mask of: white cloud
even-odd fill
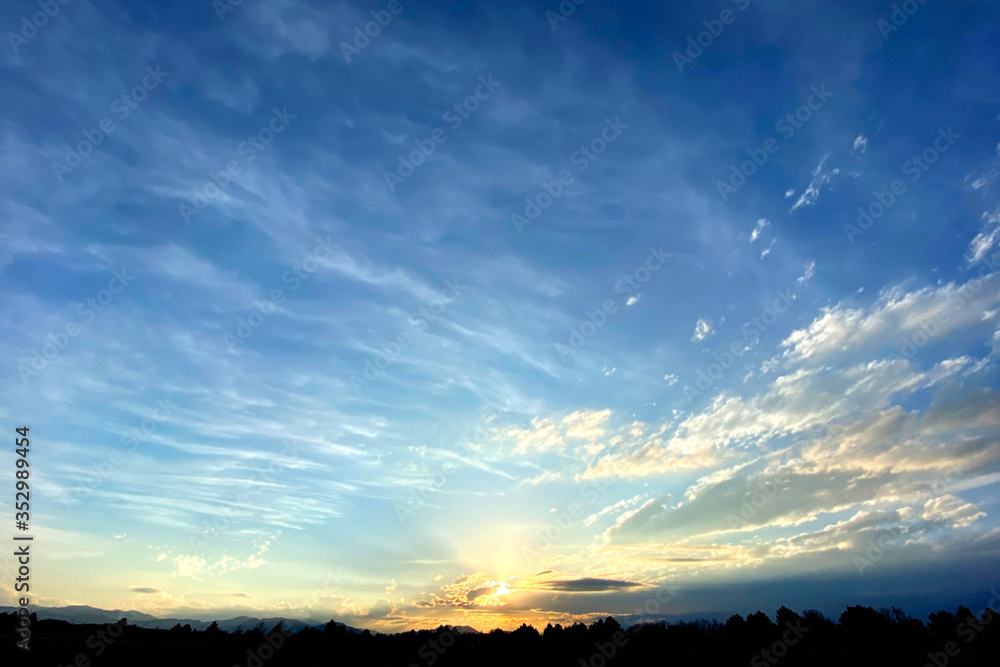
[[[970,264],[974,265],[980,262],[1000,241],[1000,209],[991,214],[983,213],[983,224],[980,231],[977,235],[970,243],[967,259]]]
[[[515,453],[522,454],[533,452],[561,451],[570,446],[579,446],[581,442],[596,443],[606,434],[606,423],[612,415],[610,409],[602,411],[577,411],[560,418],[551,417],[545,418],[536,417],[532,419],[529,426],[523,428],[515,427],[508,427],[495,436],[496,440],[513,442]]]
[[[636,422],[615,437],[613,450],[593,463],[582,475],[582,479],[621,478],[636,478],[687,470],[701,469],[718,462],[717,452],[703,441],[689,440],[682,435],[668,438],[666,434],[671,424],[665,424],[658,427]]]
[[[599,511],[587,517],[583,521],[584,525],[589,526],[596,522],[600,518],[614,512],[632,507],[640,501],[643,497],[640,493],[631,498],[621,500],[611,505],[605,507]]]
[[[949,494],[930,499],[924,505],[921,517],[928,521],[942,522],[955,527],[967,527],[978,519],[986,516],[985,512],[979,511],[978,507]]]
[[[1000,445],[988,436],[1000,425],[997,409],[998,397],[995,393],[964,407],[962,415],[953,414],[950,404],[937,400],[924,412],[906,412],[898,406],[865,410],[864,401],[858,402],[852,416],[829,428],[822,407],[825,397],[814,400],[814,418],[802,420],[800,433],[814,433],[817,426],[825,431],[821,436],[804,438],[793,452],[781,447],[764,448],[759,456],[745,456],[744,461],[702,477],[686,491],[684,501],[670,505],[662,498],[623,516],[607,535],[616,541],[675,536],[704,542],[708,534],[754,532],[765,526],[790,527],[845,511],[858,511],[878,505],[897,507],[904,519],[963,529],[985,515],[973,505],[954,496],[955,488],[971,488],[996,483],[1000,468]],[[780,436],[781,419],[770,420],[778,429],[761,435],[769,440]],[[743,504],[754,498],[749,513]],[[965,447],[954,447],[956,441],[966,441]],[[713,413],[707,423],[720,417]]]
[[[699,318],[696,323],[694,333],[691,339],[694,342],[700,342],[710,335],[714,333],[714,329],[710,321],[704,318]]]
[[[760,236],[762,232],[771,223],[766,219],[763,218],[758,220],[754,228],[751,233],[750,239],[750,243],[753,244]]]
[[[255,548],[254,553],[243,559],[239,559],[227,554],[210,563],[203,557],[194,555],[177,555],[172,560],[175,567],[173,577],[190,577],[197,578],[208,575],[218,576],[237,570],[254,570],[268,563],[263,556],[270,546],[270,541],[266,541]]]
[[[815,274],[815,268],[816,264],[815,261],[809,261],[804,268],[804,274],[797,279],[798,283],[803,285],[813,278]]]
[[[853,141],[853,152],[864,154],[866,152],[868,144],[868,139],[864,135],[860,135]]]
[[[761,252],[760,257],[761,260],[765,259],[771,252],[776,243],[777,239],[772,239],[771,243]]]
[[[842,429],[874,411],[890,410],[896,400],[955,378],[966,377],[984,366],[967,356],[945,359],[924,369],[914,360],[885,354],[884,345],[892,343],[900,332],[911,336],[929,321],[937,321],[940,337],[956,332],[982,340],[976,332],[986,326],[991,334],[996,323],[983,321],[983,313],[1000,312],[994,305],[1000,302],[997,281],[986,281],[974,292],[971,287],[952,284],[906,293],[899,287],[888,290],[867,310],[850,308],[841,304],[826,309],[808,326],[792,333],[782,344],[786,353],[767,370],[786,368],[764,391],[746,398],[722,393],[703,412],[686,417],[670,434],[665,428],[650,436],[642,429],[587,469],[586,477],[640,477],[709,466],[724,460],[746,456],[779,438],[794,437],[835,424]],[[966,304],[956,310],[954,303]],[[853,461],[854,454],[842,458]]]
[[[828,171],[824,171],[824,164],[831,154],[826,154],[811,174],[813,177],[803,193],[788,212],[792,213],[805,206],[813,206],[818,199],[821,193],[823,186],[829,184],[834,176],[838,175],[840,171],[838,167]]]
[[[900,285],[883,291],[876,302],[867,310],[841,303],[827,308],[809,326],[792,332],[782,343],[785,358],[794,361],[807,361],[814,364],[827,363],[836,357],[864,357],[887,347],[899,353],[908,340],[912,344],[917,333],[921,332],[918,342],[931,333],[935,340],[980,323],[983,314],[1000,304],[1000,281],[994,279],[973,280],[961,285],[950,283],[934,288],[926,288],[906,293]]]

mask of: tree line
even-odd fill
[[[525,624],[513,631],[469,632],[449,627],[392,634],[353,632],[331,621],[322,628],[308,628],[294,634],[278,626],[234,633],[223,632],[215,623],[202,632],[180,624],[169,630],[143,628],[129,625],[127,619],[101,626],[31,618],[34,637],[31,654],[15,650],[16,632],[20,620],[16,614],[0,614],[0,657],[3,665],[42,665],[49,667],[157,666],[186,667],[280,667],[284,666],[383,667],[620,667],[662,665],[839,666],[894,666],[931,667],[996,665],[1000,650],[1000,625],[992,608],[975,613],[965,607],[931,614],[925,622],[896,609],[849,606],[836,621],[815,610],[798,613],[781,606],[773,618],[760,611],[719,621],[649,622],[625,628],[611,616],[589,624],[548,625],[541,631]]]

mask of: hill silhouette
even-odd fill
[[[130,625],[142,628],[157,629],[169,629],[177,625],[188,625],[195,631],[204,631],[214,623],[223,631],[231,633],[256,629],[270,629],[280,623],[288,630],[294,633],[307,628],[324,628],[328,622],[311,619],[297,619],[282,617],[260,617],[242,616],[211,621],[183,618],[161,618],[133,610],[108,610],[81,605],[62,607],[34,607],[39,620],[58,620],[76,624],[92,624],[96,625],[114,623],[123,618],[127,618]],[[12,613],[17,611],[16,607],[0,606],[0,612]],[[342,624],[349,633],[358,634],[363,630]]]

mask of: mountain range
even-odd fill
[[[82,605],[62,607],[32,607],[39,620],[61,620],[76,624],[102,624],[113,623],[125,617],[130,625],[144,628],[159,629],[169,629],[178,624],[183,625],[189,624],[193,630],[202,631],[209,627],[213,621],[178,618],[160,618],[134,610],[108,610]],[[216,621],[220,629],[226,632],[248,631],[258,627],[268,632],[281,621],[288,631],[295,633],[307,628],[323,629],[329,622],[312,619],[294,619],[282,617],[273,617],[261,618],[246,616],[239,616],[233,618]],[[359,634],[364,631],[335,621],[335,624],[343,627],[351,634]],[[12,613],[17,611],[18,607],[0,606],[0,612]]]

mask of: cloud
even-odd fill
[[[981,230],[970,243],[966,257],[969,264],[974,265],[979,264],[997,245],[1000,240],[1000,209],[991,213],[984,213],[982,217],[983,221]]]
[[[611,415],[610,409],[601,411],[577,411],[566,416],[561,424],[566,428],[566,436],[570,438],[594,441],[604,436],[606,432],[603,427]]]
[[[815,276],[815,271],[816,261],[810,261],[805,265],[804,274],[798,278],[797,277],[797,282],[801,285],[805,284]]]
[[[383,599],[379,599],[367,612],[366,617],[372,619],[383,619],[393,614],[395,608],[389,600]]]
[[[704,318],[699,318],[696,323],[695,329],[691,339],[694,342],[699,342],[714,333],[714,329],[710,321]]]
[[[483,596],[492,596],[499,590],[502,584],[498,583],[494,583],[494,584],[469,591],[465,598],[471,602]]]
[[[683,447],[701,454],[706,466],[728,461],[729,467],[705,475],[689,486],[679,502],[664,496],[623,514],[604,534],[609,544],[642,544],[649,540],[711,540],[723,536],[759,534],[762,528],[790,529],[852,511],[855,518],[791,538],[764,543],[733,555],[743,562],[842,548],[845,542],[857,543],[872,527],[861,520],[891,517],[921,540],[946,530],[969,529],[986,514],[973,503],[956,496],[957,489],[995,484],[1000,477],[1000,443],[994,435],[1000,426],[1000,395],[994,389],[961,387],[984,366],[969,356],[946,358],[922,368],[916,361],[897,357],[866,361],[894,331],[911,329],[962,291],[958,285],[950,284],[916,291],[888,290],[867,310],[833,306],[808,326],[785,339],[785,370],[755,394],[745,397],[721,394],[701,413],[689,416],[653,450],[631,449],[600,460],[602,475],[675,474],[680,467],[663,453]],[[998,294],[987,295],[985,282],[968,309],[974,316],[952,317],[943,324],[943,335],[976,328],[981,323],[983,303],[995,303]],[[921,391],[931,396],[925,408],[903,408]],[[873,514],[871,506],[888,507]]]
[[[428,608],[441,606],[467,609],[501,607],[506,605],[504,599],[510,591],[510,585],[506,582],[498,581],[486,575],[485,571],[480,571],[473,574],[461,576],[440,588],[440,594],[434,594],[416,602],[415,606],[419,608]]]
[[[867,309],[851,306],[844,302],[823,309],[822,314],[806,327],[792,332],[782,343],[784,358],[792,362],[827,363],[835,360],[866,358],[879,353],[900,352],[907,341],[931,339],[943,340],[953,333],[969,332],[973,337],[982,328],[984,313],[989,313],[1000,304],[1000,281],[992,277],[984,280],[974,279],[962,284],[950,283],[937,287],[928,287],[908,292],[900,285],[883,290],[875,303]]]
[[[136,263],[143,268],[138,273],[153,273],[179,283],[184,283],[208,292],[230,298],[241,304],[249,304],[257,294],[256,290],[240,281],[233,273],[221,270],[211,261],[175,244],[169,244],[135,252]]]
[[[966,375],[977,367],[969,356],[947,358],[925,369],[898,353],[891,357],[884,344],[900,333],[913,333],[964,292],[970,300],[940,325],[938,335],[983,330],[982,312],[1000,301],[997,285],[987,281],[976,292],[952,284],[905,293],[898,289],[887,290],[868,311],[839,304],[825,310],[811,325],[793,332],[782,342],[784,370],[758,393],[745,397],[722,392],[701,412],[689,416],[671,429],[666,425],[650,436],[641,427],[589,467],[583,477],[643,477],[711,466],[726,460],[746,458],[775,440],[803,434],[835,424],[843,428],[873,411],[885,410],[904,397]]]
[[[750,238],[750,243],[753,244],[760,236],[762,232],[770,223],[767,219],[761,218],[757,222],[754,228],[751,233]]]
[[[527,428],[510,427],[501,431],[494,439],[502,441],[513,441],[515,453],[522,454],[534,451],[541,452],[562,450],[571,446],[577,446],[584,442],[593,442],[602,438],[605,434],[604,426],[612,414],[610,410],[601,411],[576,411],[559,418],[533,418]]]
[[[159,589],[147,587],[135,587],[131,589],[134,593],[145,594],[156,594],[163,592]]]
[[[831,154],[827,154],[822,159],[812,173],[813,178],[800,197],[790,209],[789,212],[792,213],[805,206],[813,206],[818,199],[821,193],[823,186],[827,185],[832,181],[833,177],[840,173],[839,167],[831,170],[824,170],[825,163]]]
[[[532,587],[539,590],[549,590],[565,592],[602,592],[641,587],[642,584],[622,580],[591,578],[582,578],[573,580],[547,581],[536,585]]]
[[[962,430],[967,436],[994,428],[999,419],[990,415],[998,399],[980,406],[977,416],[964,425],[938,412],[924,417],[895,408],[862,415],[854,422],[792,452],[774,453],[701,478],[686,491],[684,500],[671,506],[666,498],[649,502],[622,517],[606,534],[614,542],[641,540],[654,536],[660,539],[707,539],[710,535],[741,533],[751,536],[766,527],[795,527],[824,516],[882,503],[919,508],[923,520],[934,518],[938,525],[965,528],[983,516],[977,508],[942,491],[941,481],[953,476],[970,479],[1000,468],[1000,450],[995,443],[981,442],[962,451],[948,451],[948,443]]]
[[[205,576],[220,576],[237,570],[254,570],[266,564],[263,554],[269,549],[270,541],[265,541],[255,549],[255,553],[243,559],[239,559],[227,554],[211,563],[203,557],[195,555],[178,555],[172,559],[175,566],[173,576],[199,578]]]
[[[643,494],[638,494],[629,499],[624,499],[613,504],[605,507],[599,511],[589,516],[583,520],[584,525],[589,526],[596,522],[600,517],[631,507],[642,500]]]
[[[654,428],[637,421],[616,439],[614,450],[591,463],[582,475],[583,479],[646,477],[670,472],[699,469],[715,464],[718,460],[718,455],[711,443],[687,438],[684,427],[677,427],[674,437],[667,437],[668,423]]]
[[[853,147],[852,152],[857,153],[863,154],[866,152],[868,144],[868,138],[863,135],[858,135],[860,136],[856,137],[853,143]]]

